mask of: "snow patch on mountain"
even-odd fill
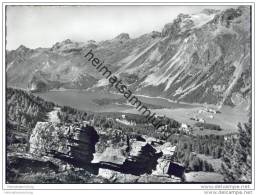
[[[206,14],[201,13],[199,14],[195,14],[191,16],[191,19],[194,23],[194,28],[199,28],[203,26],[205,24],[211,21],[215,16],[215,14],[208,15]]]

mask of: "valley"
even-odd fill
[[[154,97],[159,96],[177,102],[183,102],[197,104],[208,104],[220,106],[227,105],[235,107],[242,105],[249,109],[251,97],[251,74],[250,43],[251,39],[250,32],[250,9],[246,6],[240,6],[235,9],[229,9],[221,11],[208,9],[194,15],[180,14],[172,21],[164,26],[161,32],[153,31],[132,39],[127,33],[121,33],[112,39],[98,42],[94,41],[82,42],[76,42],[69,39],[55,43],[52,47],[31,49],[22,45],[15,50],[7,51],[7,57],[6,64],[8,85],[25,88],[38,92],[44,92],[55,89],[78,90],[109,91],[110,87],[107,80],[96,70],[84,56],[91,50],[96,59],[101,59],[112,73],[122,79],[127,86],[136,94]]]
[[[154,31],[135,37],[123,32],[109,40],[80,42],[68,39],[58,42],[47,48],[40,47],[31,49],[23,45],[14,50],[6,51],[6,132],[6,181],[10,184],[54,183],[61,184],[114,183],[232,183],[236,182],[251,183],[252,141],[252,76],[251,45],[251,6],[239,6],[238,7],[218,10],[206,9],[194,14],[180,14],[164,26],[160,32]],[[120,93],[96,70],[93,63],[100,60],[140,100],[143,105],[157,115],[150,115],[162,124],[156,126],[143,115]],[[84,57],[90,50],[94,59],[91,63]]]
[[[224,106],[220,109],[218,114],[202,113],[199,114],[199,110],[202,110],[204,107],[217,108],[216,106],[203,104],[178,103],[160,97],[156,97],[142,96],[138,95],[137,97],[143,102],[150,105],[148,108],[160,115],[164,115],[168,117],[176,120],[182,123],[193,125],[196,121],[190,120],[193,116],[197,116],[204,119],[208,123],[212,123],[222,126],[223,131],[214,133],[221,134],[226,134],[233,133],[237,132],[237,127],[238,123],[242,123],[247,122],[248,118],[248,112],[244,109],[239,107],[235,108],[228,106]],[[134,107],[127,103],[125,98],[119,94],[110,93],[105,91],[97,91],[93,92],[89,91],[73,90],[66,90],[64,91],[52,91],[41,93],[36,93],[34,94],[48,101],[54,102],[60,105],[65,105],[85,111],[100,112],[112,112],[140,114]],[[196,129],[196,133],[205,134],[209,134],[214,132],[207,129],[205,132],[197,131]],[[105,103],[100,104],[96,103],[96,99],[100,101],[104,99]],[[211,115],[214,118],[210,118]]]
[[[220,147],[223,142],[223,136],[218,136],[215,140],[212,135],[208,136],[209,141],[205,140],[206,138],[191,135],[181,129],[181,124],[171,119],[167,120],[167,117],[158,116],[167,122],[167,130],[156,129],[151,125],[146,123],[146,119],[142,116],[128,113],[125,114],[117,112],[84,112],[67,106],[63,106],[52,102],[46,101],[26,91],[17,89],[7,88],[7,92],[9,99],[7,108],[8,112],[7,135],[7,148],[8,182],[23,182],[27,183],[34,182],[40,182],[41,178],[51,183],[52,174],[62,175],[66,177],[67,182],[97,182],[97,180],[106,183],[144,183],[147,181],[155,183],[160,183],[201,182],[202,173],[194,175],[194,171],[202,171],[214,176],[205,180],[209,182],[223,181],[223,176],[219,173],[220,165],[215,167],[209,159],[216,158],[217,162],[221,156],[221,149]],[[201,150],[197,149],[199,143],[196,139],[200,139],[204,142],[200,145],[206,145],[212,153],[206,153],[209,157],[205,156],[205,150]],[[72,173],[81,178],[67,178],[73,169]],[[52,181],[63,183],[58,177]],[[26,173],[29,171],[35,173],[30,176]],[[202,156],[196,156],[196,151],[200,152]],[[11,112],[16,108],[19,112]],[[185,170],[189,175],[184,176]],[[82,94],[85,96],[90,96],[90,94]],[[127,121],[133,121],[132,125]],[[67,167],[64,171],[61,167]],[[16,118],[15,123],[12,118]],[[30,168],[26,167],[30,163]],[[70,166],[75,166],[71,170]],[[34,120],[31,116],[35,115]],[[90,177],[90,180],[84,177]],[[217,152],[214,147],[218,148]],[[186,145],[190,145],[191,149]],[[39,118],[35,116],[42,116]]]

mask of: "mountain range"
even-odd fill
[[[108,90],[108,81],[91,66],[84,56],[91,49],[99,59],[103,59],[113,73],[121,78],[135,93],[154,97],[158,96],[180,102],[216,104],[214,105],[249,106],[251,98],[251,68],[251,9],[247,5],[222,11],[218,10],[206,9],[199,13],[190,15],[180,14],[172,22],[165,25],[161,32],[154,31],[136,38],[130,38],[129,34],[123,33],[111,40],[97,42],[93,40],[86,42],[74,42],[68,39],[62,42],[58,42],[50,48],[42,48],[30,49],[22,45],[15,50],[6,51],[6,65],[7,85],[41,91],[56,89]]]

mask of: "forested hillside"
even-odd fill
[[[126,120],[135,122],[136,126],[131,126],[119,123],[114,119],[121,118],[121,113],[95,113],[80,111],[67,106],[59,106],[35,96],[25,91],[16,89],[8,88],[6,92],[6,127],[7,149],[10,153],[15,152],[27,152],[29,146],[28,141],[37,122],[48,121],[48,113],[59,107],[58,115],[60,122],[58,125],[65,127],[72,126],[80,126],[85,121],[91,121],[93,126],[97,129],[98,132],[102,132],[100,138],[101,146],[99,146],[99,151],[103,151],[111,145],[117,147],[122,143],[126,143],[126,139],[132,139],[144,136],[162,140],[163,143],[168,143],[177,147],[175,155],[176,161],[182,164],[187,172],[221,172],[226,181],[251,181],[251,122],[243,125],[239,125],[239,133],[231,135],[192,135],[179,130],[181,124],[174,120],[165,118],[167,128],[163,130],[157,130],[152,126],[145,122],[145,117],[133,114],[126,114]]]
[[[251,171],[252,165],[251,166],[252,160],[252,151],[251,153],[252,146],[252,142],[251,138],[252,132],[252,125],[251,118],[248,123],[243,125],[239,124],[238,129],[239,127],[239,133],[237,137],[228,137],[228,138],[225,144],[224,151],[223,159],[224,163],[222,165],[222,172],[224,176],[225,174],[225,180],[227,181],[246,182],[250,180],[251,180],[252,174],[252,169]]]
[[[54,108],[54,103],[47,102],[40,98],[26,92],[22,90],[7,88],[6,93],[6,113],[7,125],[19,125],[24,128],[33,128],[35,125],[37,121],[42,121],[46,120],[46,113],[50,111]]]

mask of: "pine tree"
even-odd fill
[[[239,131],[238,137],[234,140],[235,139],[228,139],[225,143],[225,147],[223,157],[223,161],[222,168],[221,170],[224,175],[225,179],[225,181],[234,182],[247,182],[251,181],[251,127],[251,118],[250,118],[248,123],[243,125],[245,126],[243,128],[241,124],[238,125]]]

